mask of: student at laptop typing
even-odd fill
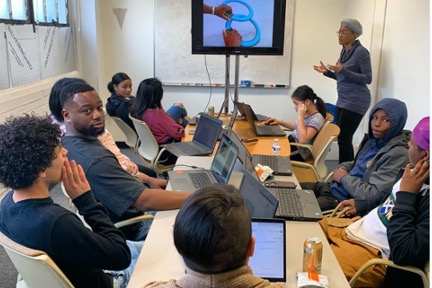
[[[285,121],[270,117],[265,120],[265,124],[270,125],[281,125],[294,131],[288,137],[289,141],[304,144],[311,143],[325,122],[324,119],[326,115],[326,107],[324,101],[316,95],[312,88],[306,85],[304,85],[297,88],[293,93],[291,97],[292,101],[294,104],[294,108],[297,113],[297,121]],[[310,149],[302,148],[297,149],[297,146],[291,146],[291,159],[296,160],[303,161],[310,157]]]
[[[255,239],[252,235],[250,214],[240,194],[233,186],[221,184],[215,184],[198,190],[191,195],[182,206],[175,220],[173,233],[175,246],[181,255],[187,267],[185,276],[178,280],[172,279],[168,281],[148,283],[145,287],[179,287],[200,288],[211,287],[215,288],[230,287],[244,288],[255,287],[286,287],[282,284],[273,284],[268,281],[253,275],[251,268],[247,264],[254,251]]]

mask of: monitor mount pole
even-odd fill
[[[230,83],[230,56],[228,53],[226,56],[225,83],[225,95],[224,102],[222,106],[225,114],[228,115],[229,111],[229,103],[230,97],[229,93]],[[239,96],[238,98],[239,78],[240,55],[236,55],[235,62],[235,68],[234,97],[234,101],[238,103]]]

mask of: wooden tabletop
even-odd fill
[[[234,122],[233,130],[240,139],[246,139],[255,138],[259,140],[256,142],[245,142],[244,144],[247,148],[251,154],[257,154],[272,155],[272,145],[275,138],[279,139],[279,142],[281,146],[281,156],[289,156],[291,152],[289,142],[287,137],[275,136],[256,136],[252,130],[251,130],[247,121],[239,118]],[[196,129],[195,124],[194,126],[188,125],[185,130],[185,135],[182,139],[182,141],[191,141],[194,136],[189,134],[189,129]],[[231,116],[223,115],[219,118],[224,122],[224,125],[228,125]],[[216,145],[216,149],[218,145]]]

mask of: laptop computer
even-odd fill
[[[180,170],[168,171],[169,180],[173,191],[194,191],[197,189],[216,183],[227,183],[235,164],[238,154],[238,147],[229,139],[227,135],[223,135],[216,154],[212,162],[210,170]]]
[[[252,234],[255,238],[255,246],[254,255],[249,260],[248,264],[252,269],[254,275],[268,280],[271,282],[286,282],[286,235],[285,222],[283,219],[265,218],[252,218]]]
[[[255,135],[260,136],[286,136],[285,132],[278,126],[264,125],[255,125],[255,121],[254,121],[250,106],[248,108],[248,105],[243,105],[246,117],[247,122],[248,122],[250,127],[255,134]]]
[[[192,141],[181,142],[177,142],[164,145],[165,149],[173,154],[178,157],[181,156],[200,156],[212,154],[216,143],[217,142],[219,133],[222,127],[223,122],[217,118],[211,117],[203,113],[200,118],[199,125],[197,125],[195,133]]]
[[[312,190],[306,190],[282,188],[266,188],[248,172],[245,171],[239,190],[244,199],[248,207],[252,217],[269,218],[282,218],[287,220],[304,221],[318,221],[323,218],[322,213],[317,200]],[[274,211],[273,215],[270,211]]]
[[[258,163],[268,166],[274,170],[273,175],[279,175],[290,176],[293,172],[290,159],[288,156],[267,155],[263,155],[257,154],[251,155],[247,149],[244,145],[233,131],[228,131],[226,132],[229,137],[239,148],[239,157],[241,162],[245,165],[246,159],[249,159],[249,162],[252,162],[253,169]]]
[[[250,109],[252,112],[253,119],[256,121],[264,121],[267,117],[267,116],[259,114],[255,114],[255,113],[250,105],[243,102],[240,102],[234,101],[234,103],[238,109],[238,112],[239,110],[241,116],[246,117],[244,107],[244,105],[248,105],[250,108]]]

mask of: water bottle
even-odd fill
[[[272,153],[275,155],[279,155],[281,150],[281,145],[280,147],[279,141],[278,139],[274,139],[274,141],[272,145]]]

